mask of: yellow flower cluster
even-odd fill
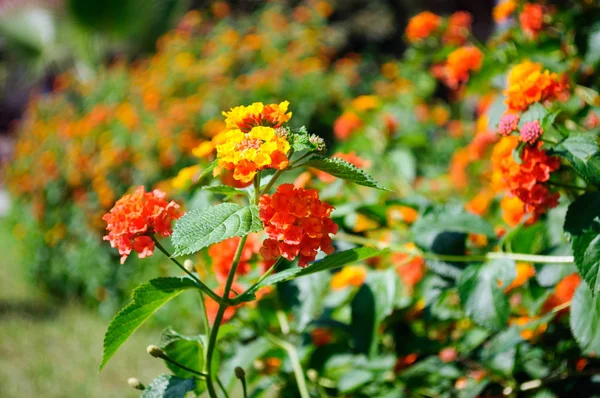
[[[248,106],[238,106],[233,108],[228,112],[222,112],[226,119],[225,121],[227,129],[238,129],[246,133],[250,131],[253,127],[260,126],[266,126],[276,128],[289,121],[292,115],[291,111],[286,114],[289,104],[288,100],[278,104],[265,105],[259,101]]]
[[[217,156],[219,167],[224,168],[233,172],[233,178],[244,183],[250,182],[254,177],[258,171],[266,168],[285,169],[289,163],[286,155],[290,148],[288,141],[279,135],[274,128],[266,126],[257,126],[252,128],[246,133],[240,129],[232,130],[225,132],[223,136],[225,143],[217,146]]]

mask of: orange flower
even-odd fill
[[[526,214],[524,203],[516,196],[506,196],[501,200],[500,205],[502,212],[502,218],[509,226],[514,227],[518,225]]]
[[[532,264],[521,262],[516,263],[516,276],[509,286],[505,288],[505,294],[516,288],[523,286],[529,279],[535,275],[536,271]]]
[[[212,259],[213,268],[218,278],[223,280],[227,278],[240,240],[240,237],[234,237],[212,245],[208,250],[208,254]],[[261,245],[258,237],[254,234],[250,234],[243,249],[236,273],[239,275],[245,275],[251,271],[250,262],[255,254],[259,252]]]
[[[459,84],[466,82],[469,78],[469,72],[477,71],[481,68],[483,60],[483,53],[477,48],[473,46],[466,46],[456,49],[450,53],[444,66],[440,69],[436,69],[437,73],[437,77],[441,78],[448,87],[453,88],[457,88]]]
[[[380,105],[380,101],[378,97],[373,95],[363,95],[359,96],[352,100],[352,107],[359,111],[365,111],[375,109]]]
[[[453,155],[450,164],[449,171],[450,179],[456,188],[460,189],[464,189],[468,184],[469,178],[467,172],[467,168],[470,162],[470,157],[469,152],[467,148],[459,148]]]
[[[345,266],[341,271],[336,273],[332,278],[331,283],[331,287],[335,290],[342,289],[349,286],[360,287],[364,282],[367,276],[367,272],[365,268],[361,266]]]
[[[422,279],[425,273],[425,260],[420,256],[403,252],[397,252],[392,254],[392,264],[394,264],[397,272],[403,282],[407,287],[412,288]],[[404,246],[408,250],[415,250],[416,246],[412,243],[409,243]]]
[[[455,45],[459,46],[464,44],[468,36],[471,29],[472,17],[469,12],[459,11],[454,13],[448,18],[447,27],[443,37],[443,41],[451,45]]]
[[[299,266],[304,267],[315,259],[319,249],[327,254],[333,253],[332,238],[328,235],[337,233],[338,227],[331,219],[330,215],[334,208],[327,203],[320,201],[316,190],[299,188],[295,188],[293,184],[281,184],[273,195],[262,195],[259,202],[260,212],[260,217],[265,227],[265,231],[269,238],[264,241],[260,252],[267,261],[275,261],[280,255],[289,260],[300,257]]]
[[[517,4],[515,0],[504,0],[495,6],[493,10],[493,18],[496,23],[501,23],[510,17],[517,8]]]
[[[118,200],[112,209],[102,218],[107,224],[108,235],[104,236],[104,240],[110,241],[112,247],[117,247],[121,257],[121,265],[125,262],[132,250],[138,253],[139,258],[152,256],[155,246],[151,236],[155,234],[165,237],[172,235],[171,223],[182,215],[179,210],[179,205],[173,201],[168,202],[164,199],[165,195],[162,191],[145,192],[144,187],[140,185],[133,194],[124,196]]]
[[[424,39],[431,35],[436,29],[438,29],[442,21],[442,18],[428,11],[424,11],[414,16],[409,21],[405,32],[409,42],[415,42],[419,40]]]
[[[581,278],[578,273],[574,273],[569,275],[564,278],[556,285],[554,294],[549,297],[544,305],[544,310],[549,311],[558,306],[565,304],[570,301],[571,301],[575,291],[581,282]],[[561,311],[561,313],[567,312],[569,308],[566,308]]]
[[[523,339],[531,341],[539,336],[546,331],[547,327],[547,323],[544,322],[535,324],[528,327],[524,327],[528,324],[539,320],[539,317],[520,316],[522,317],[514,317],[509,320],[509,325],[515,325],[521,327],[520,334]]]
[[[362,126],[362,121],[356,113],[352,112],[345,112],[335,120],[333,128],[334,129],[334,133],[337,139],[343,141],[349,138],[352,133]]]
[[[398,224],[398,222],[403,222],[407,224],[412,224],[418,217],[418,211],[413,208],[408,206],[398,205],[393,205],[388,208],[386,213],[386,217],[388,226],[394,226]]]
[[[245,133],[249,132],[255,127],[262,126],[266,127],[277,128],[290,120],[292,113],[290,112],[286,113],[289,105],[289,101],[285,101],[278,104],[273,104],[265,105],[262,103],[258,102],[248,106],[238,106],[232,109],[228,112],[222,112],[226,118],[225,122],[227,129],[238,129]]]
[[[466,210],[474,214],[482,216],[486,214],[489,208],[491,202],[493,198],[493,194],[487,191],[483,191],[478,194],[466,204]]]
[[[526,3],[519,17],[520,24],[523,31],[528,37],[535,39],[543,28],[544,8],[542,5],[538,4]]]
[[[331,158],[338,158],[352,164],[358,168],[368,168],[371,164],[371,162],[363,159],[356,155],[355,150],[346,154],[341,152],[338,152],[332,155]],[[313,171],[317,177],[323,182],[330,183],[335,181],[335,177],[325,172],[314,169]]]
[[[311,337],[313,345],[317,347],[325,346],[333,341],[333,336],[330,330],[325,328],[315,328],[311,333]]]
[[[509,73],[507,81],[507,88],[502,93],[507,97],[505,101],[511,111],[525,111],[532,103],[556,99],[558,95],[565,90],[566,86],[559,78],[556,73],[552,73],[548,70],[542,71],[542,65],[527,60],[514,66]]]

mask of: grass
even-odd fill
[[[157,375],[167,370],[162,363],[146,354],[145,347],[157,341],[158,331],[143,329],[136,333],[111,360],[102,372],[98,372],[102,351],[103,335],[109,321],[93,311],[75,303],[59,307],[32,286],[27,279],[25,269],[20,266],[18,245],[10,233],[7,223],[0,218],[0,298],[0,394],[4,398],[41,397],[50,398],[117,398],[138,397],[140,393],[127,386],[128,377],[136,377],[146,385]]]

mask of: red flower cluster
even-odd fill
[[[271,262],[281,256],[291,261],[300,255],[299,264],[302,268],[315,259],[319,249],[327,254],[333,253],[332,240],[329,234],[335,234],[338,229],[337,225],[329,218],[334,206],[320,201],[316,190],[311,189],[295,188],[293,184],[281,184],[273,195],[262,195],[259,203],[260,217],[265,227],[265,231],[269,238],[264,241],[260,251],[266,261]]]
[[[544,8],[541,4],[536,4],[528,3],[524,5],[523,10],[519,16],[520,25],[524,33],[531,38],[535,39],[543,27]]]
[[[443,37],[443,41],[451,45],[455,45],[459,46],[463,45],[466,41],[471,29],[472,17],[469,12],[459,11],[453,14],[448,18],[446,30]]]
[[[241,238],[234,237],[212,245],[208,250],[208,254],[212,259],[213,268],[218,278],[225,280],[229,273],[239,243]],[[251,271],[250,262],[255,254],[259,252],[261,245],[258,237],[254,234],[249,234],[247,240],[241,255],[236,274],[243,275],[247,274]]]
[[[524,146],[521,156],[522,161],[520,165],[512,158],[512,150],[506,150],[502,156],[493,157],[494,167],[501,172],[503,181],[514,195],[524,203],[525,211],[533,213],[536,217],[543,213],[549,208],[555,207],[558,203],[558,193],[552,193],[544,183],[549,180],[551,172],[557,170],[560,166],[560,160],[556,157],[549,156],[541,147],[542,143],[540,141],[535,145]],[[511,140],[512,145],[510,145],[505,149],[516,148],[518,142],[516,137],[507,137],[502,140]],[[498,150],[495,155],[499,155]]]
[[[140,259],[152,255],[155,247],[151,235],[156,234],[165,237],[172,235],[172,221],[181,217],[178,204],[173,201],[169,202],[165,200],[165,193],[158,190],[150,192],[145,192],[144,187],[140,185],[133,194],[124,196],[118,200],[110,212],[104,215],[103,219],[107,224],[108,234],[103,239],[110,241],[112,247],[118,248],[122,265],[133,249]]]

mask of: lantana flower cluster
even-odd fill
[[[103,239],[110,241],[112,247],[116,247],[121,255],[121,265],[133,251],[137,252],[139,258],[144,258],[152,255],[155,247],[155,243],[151,236],[155,234],[166,238],[172,234],[172,221],[178,219],[182,214],[179,209],[179,205],[173,201],[167,202],[165,198],[165,193],[158,190],[146,193],[143,186],[139,186],[133,194],[124,196],[118,200],[112,209],[102,218],[107,224],[108,233]]]
[[[532,103],[556,99],[567,86],[556,73],[552,73],[548,70],[544,70],[541,64],[527,60],[514,66],[509,73],[507,81],[507,87],[503,94],[507,96],[506,103],[511,111],[525,111]]]
[[[268,238],[263,243],[261,253],[266,261],[273,261],[282,256],[290,261],[299,256],[299,266],[304,267],[316,258],[319,250],[329,255],[334,251],[330,234],[335,234],[338,229],[337,225],[329,218],[334,207],[318,199],[318,191],[311,189],[295,188],[293,184],[282,184],[277,189],[275,193],[262,195],[259,202],[260,214]]]

